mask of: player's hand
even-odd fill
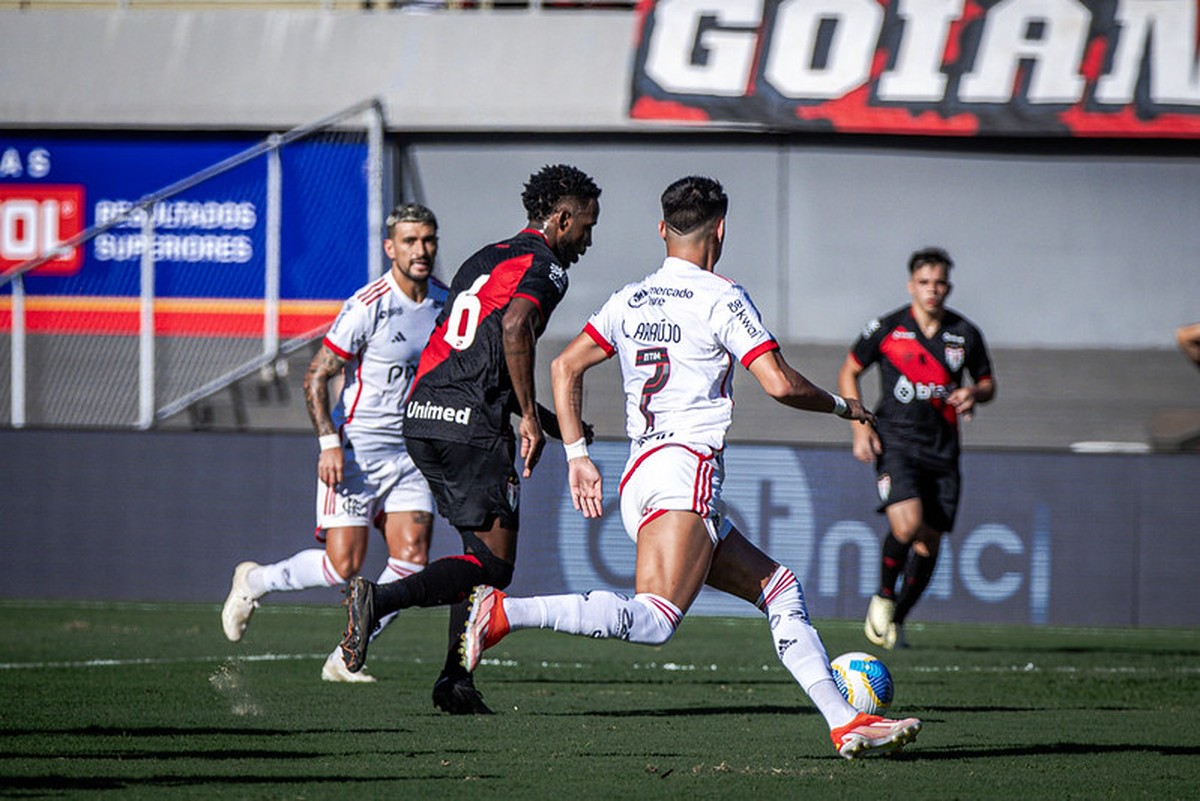
[[[882,443],[875,429],[866,425],[853,427],[853,438],[852,451],[855,458],[862,462],[870,464],[882,453]]]
[[[960,387],[949,394],[947,398],[947,402],[955,411],[959,416],[969,420],[972,415],[976,404],[975,394],[970,387]]]
[[[569,485],[574,508],[582,513],[585,518],[597,518],[602,515],[603,507],[601,474],[589,456],[568,460]]]
[[[521,446],[520,454],[524,462],[523,478],[529,478],[540,457],[545,444],[545,436],[536,412],[532,415],[523,415],[519,427]]]
[[[328,448],[321,451],[318,460],[318,477],[328,487],[335,488],[341,483],[344,477],[344,453],[342,447]]]
[[[873,412],[864,407],[859,399],[853,398],[846,398],[847,410],[843,417],[848,420],[855,421],[868,425],[874,425],[876,418]]]

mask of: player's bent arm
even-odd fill
[[[303,388],[307,410],[318,437],[337,437],[338,433],[330,415],[328,386],[331,378],[338,375],[346,361],[333,352],[328,346],[323,344],[313,358],[304,377]],[[340,446],[322,448],[318,460],[318,477],[329,486],[335,486],[342,481],[344,473],[344,455]]]
[[[521,442],[521,455],[525,463],[524,475],[528,478],[539,459],[545,441],[537,409],[534,375],[534,365],[536,357],[536,326],[540,313],[534,302],[522,297],[515,297],[510,302],[502,320],[502,340],[506,365],[517,403],[521,413],[521,419],[518,429]]]
[[[585,372],[608,358],[608,354],[587,334],[578,334],[551,363],[551,384],[556,413],[563,443],[572,443],[587,436],[587,428],[582,419],[583,377]]]
[[[864,369],[853,355],[848,353],[838,373],[837,383],[839,393],[849,402],[854,401],[861,403],[860,377]],[[855,458],[865,463],[871,463],[882,450],[882,446],[878,434],[872,426],[852,426],[852,452]]]
[[[814,384],[789,365],[778,350],[772,350],[762,354],[751,363],[748,368],[769,396],[787,406],[807,411],[833,413],[839,408],[834,396]],[[870,420],[874,417],[855,399],[846,399],[846,409],[839,416],[855,420]]]
[[[848,354],[839,370],[837,380],[838,391],[843,397],[848,399],[853,398],[861,400],[861,394],[859,378],[864,369],[851,354]]]

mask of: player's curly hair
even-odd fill
[[[529,178],[522,193],[522,201],[527,214],[527,219],[532,223],[539,223],[547,219],[564,200],[569,198],[584,202],[599,198],[601,190],[590,176],[573,166],[562,164],[545,166]]]
[[[908,261],[908,270],[911,276],[917,268],[928,265],[944,266],[948,274],[954,264],[949,254],[945,249],[938,247],[926,247],[912,253]]]
[[[687,234],[703,225],[716,221],[726,214],[728,207],[728,197],[719,181],[704,176],[687,176],[672,183],[663,193],[661,197],[663,219],[669,228],[680,234]]]

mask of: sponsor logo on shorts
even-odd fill
[[[884,473],[877,478],[877,491],[882,502],[887,502],[890,495],[891,485],[891,479],[890,474]]]
[[[407,418],[412,419],[440,420],[465,426],[469,424],[472,409],[470,407],[458,408],[438,405],[431,402],[421,403],[414,401],[409,403],[406,412]]]

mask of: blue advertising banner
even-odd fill
[[[0,137],[0,273],[45,253],[86,228],[111,222],[135,207],[139,199],[256,145],[250,138],[84,138],[61,136]],[[260,157],[220,174],[158,204],[153,211],[156,295],[163,303],[156,311],[158,333],[250,337],[261,331],[266,243],[266,157]],[[300,334],[333,317],[342,300],[367,280],[367,257],[357,233],[366,228],[366,143],[340,137],[335,141],[315,139],[292,143],[282,148],[281,334]],[[25,287],[32,299],[28,321],[31,332],[127,333],[136,328],[136,308],[130,303],[140,292],[139,266],[145,245],[142,229],[146,211],[136,209],[130,218],[26,275]],[[8,327],[7,306],[0,310],[0,322]]]

